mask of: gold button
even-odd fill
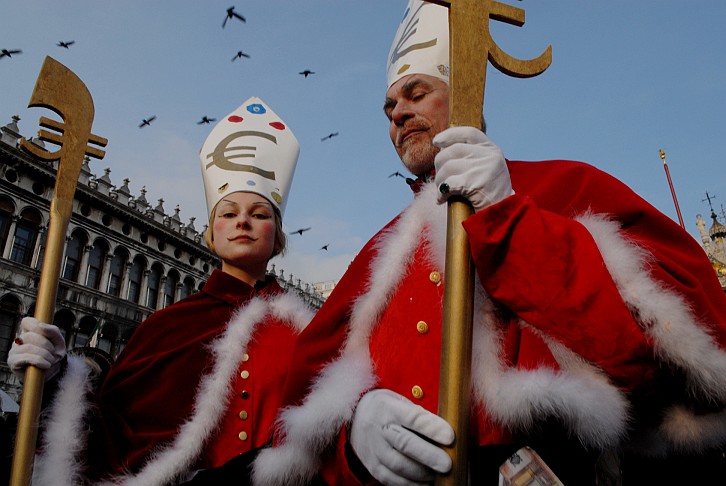
[[[437,284],[441,281],[441,277],[440,273],[436,271],[432,271],[429,276],[430,281],[436,284]]]
[[[246,441],[248,437],[248,434],[244,431],[243,431],[238,434],[239,439],[243,441]]]
[[[424,321],[419,321],[416,326],[418,332],[422,334],[426,334],[428,332],[429,328],[428,324]]]
[[[421,387],[417,385],[412,388],[412,394],[414,398],[418,399],[422,399],[424,395],[424,393]]]
[[[246,379],[250,376],[250,374],[248,370],[243,370],[240,374],[241,378]]]
[[[243,363],[244,362],[247,362],[249,359],[249,354],[245,353],[242,358]]]
[[[248,418],[248,412],[244,410],[242,411],[240,411],[239,414],[240,419],[245,420]]]

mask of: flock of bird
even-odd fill
[[[226,10],[226,14],[222,24],[222,28],[226,27],[228,22],[236,20],[242,23],[246,23],[246,18],[242,15],[236,12],[234,5]],[[7,57],[10,58],[23,52],[21,49],[6,49],[4,48],[0,50],[0,59]],[[138,127],[143,128],[149,126],[157,118],[156,114],[142,119]],[[61,48],[68,49],[76,43],[73,39],[69,41],[60,41],[55,45]],[[232,62],[244,58],[250,58],[250,55],[240,50],[232,57]],[[211,118],[205,115],[197,123],[198,125],[209,124],[217,120],[215,118]],[[305,78],[317,73],[309,69],[305,69],[297,73]],[[321,142],[331,139],[338,136],[340,132],[333,132],[321,138]],[[289,234],[297,234],[301,235],[312,228],[308,227],[299,229]],[[396,172],[388,177],[398,176],[405,178],[403,174]],[[319,249],[327,251],[330,244],[325,244]]]

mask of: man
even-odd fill
[[[275,449],[263,452],[255,463],[255,480],[262,485],[307,480],[320,472],[330,484],[424,484],[452,467],[442,447],[455,439],[452,428],[436,414],[438,397],[446,210],[442,204],[450,195],[464,195],[476,212],[464,222],[478,279],[475,292],[470,437],[471,484],[497,484],[499,465],[523,445],[534,449],[566,485],[614,484],[621,479],[627,484],[642,484],[642,477],[659,478],[663,470],[638,471],[631,466],[632,450],[645,457],[667,457],[709,451],[726,441],[726,321],[722,315],[726,301],[708,260],[697,243],[678,226],[615,179],[586,164],[566,161],[509,162],[483,132],[471,127],[448,128],[448,55],[446,9],[437,5],[411,0],[389,55],[388,86],[384,110],[390,122],[390,137],[403,163],[416,176],[414,201],[363,248],[319,313],[299,338],[286,386],[290,407],[283,412]]]

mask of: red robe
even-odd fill
[[[274,280],[258,291],[227,273],[215,271],[200,292],[153,314],[141,324],[114,364],[94,402],[89,444],[81,458],[89,467],[89,478],[138,474],[135,484],[156,484],[172,477],[182,477],[193,470],[219,467],[238,455],[260,448],[269,442],[273,425],[282,397],[282,389],[293,345],[298,333],[312,316],[310,309],[297,299],[284,293]],[[58,474],[49,469],[48,475]]]
[[[704,252],[692,237],[616,179],[586,164],[567,161],[507,162],[515,195],[477,213],[464,222],[478,276],[474,317],[472,433],[475,445],[509,444],[515,436],[526,436],[534,423],[556,422],[562,431],[596,450],[637,442],[655,454],[677,450],[699,450],[726,442],[726,320],[723,315],[726,299]],[[255,474],[261,484],[276,484],[296,477],[309,478],[319,471],[321,456],[338,440],[337,455],[325,463],[325,475],[340,484],[358,484],[345,455],[345,431],[360,396],[373,387],[389,388],[435,413],[437,409],[445,244],[445,208],[435,204],[436,188],[426,183],[409,207],[366,244],[298,342],[286,388],[286,403],[294,405],[283,414],[283,426],[274,448],[263,452],[256,461]]]

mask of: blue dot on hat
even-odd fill
[[[246,181],[246,183],[248,186],[255,186],[256,184],[256,182],[251,180]]]
[[[256,114],[262,114],[266,113],[266,110],[263,105],[259,104],[249,104],[246,109],[251,113]]]

